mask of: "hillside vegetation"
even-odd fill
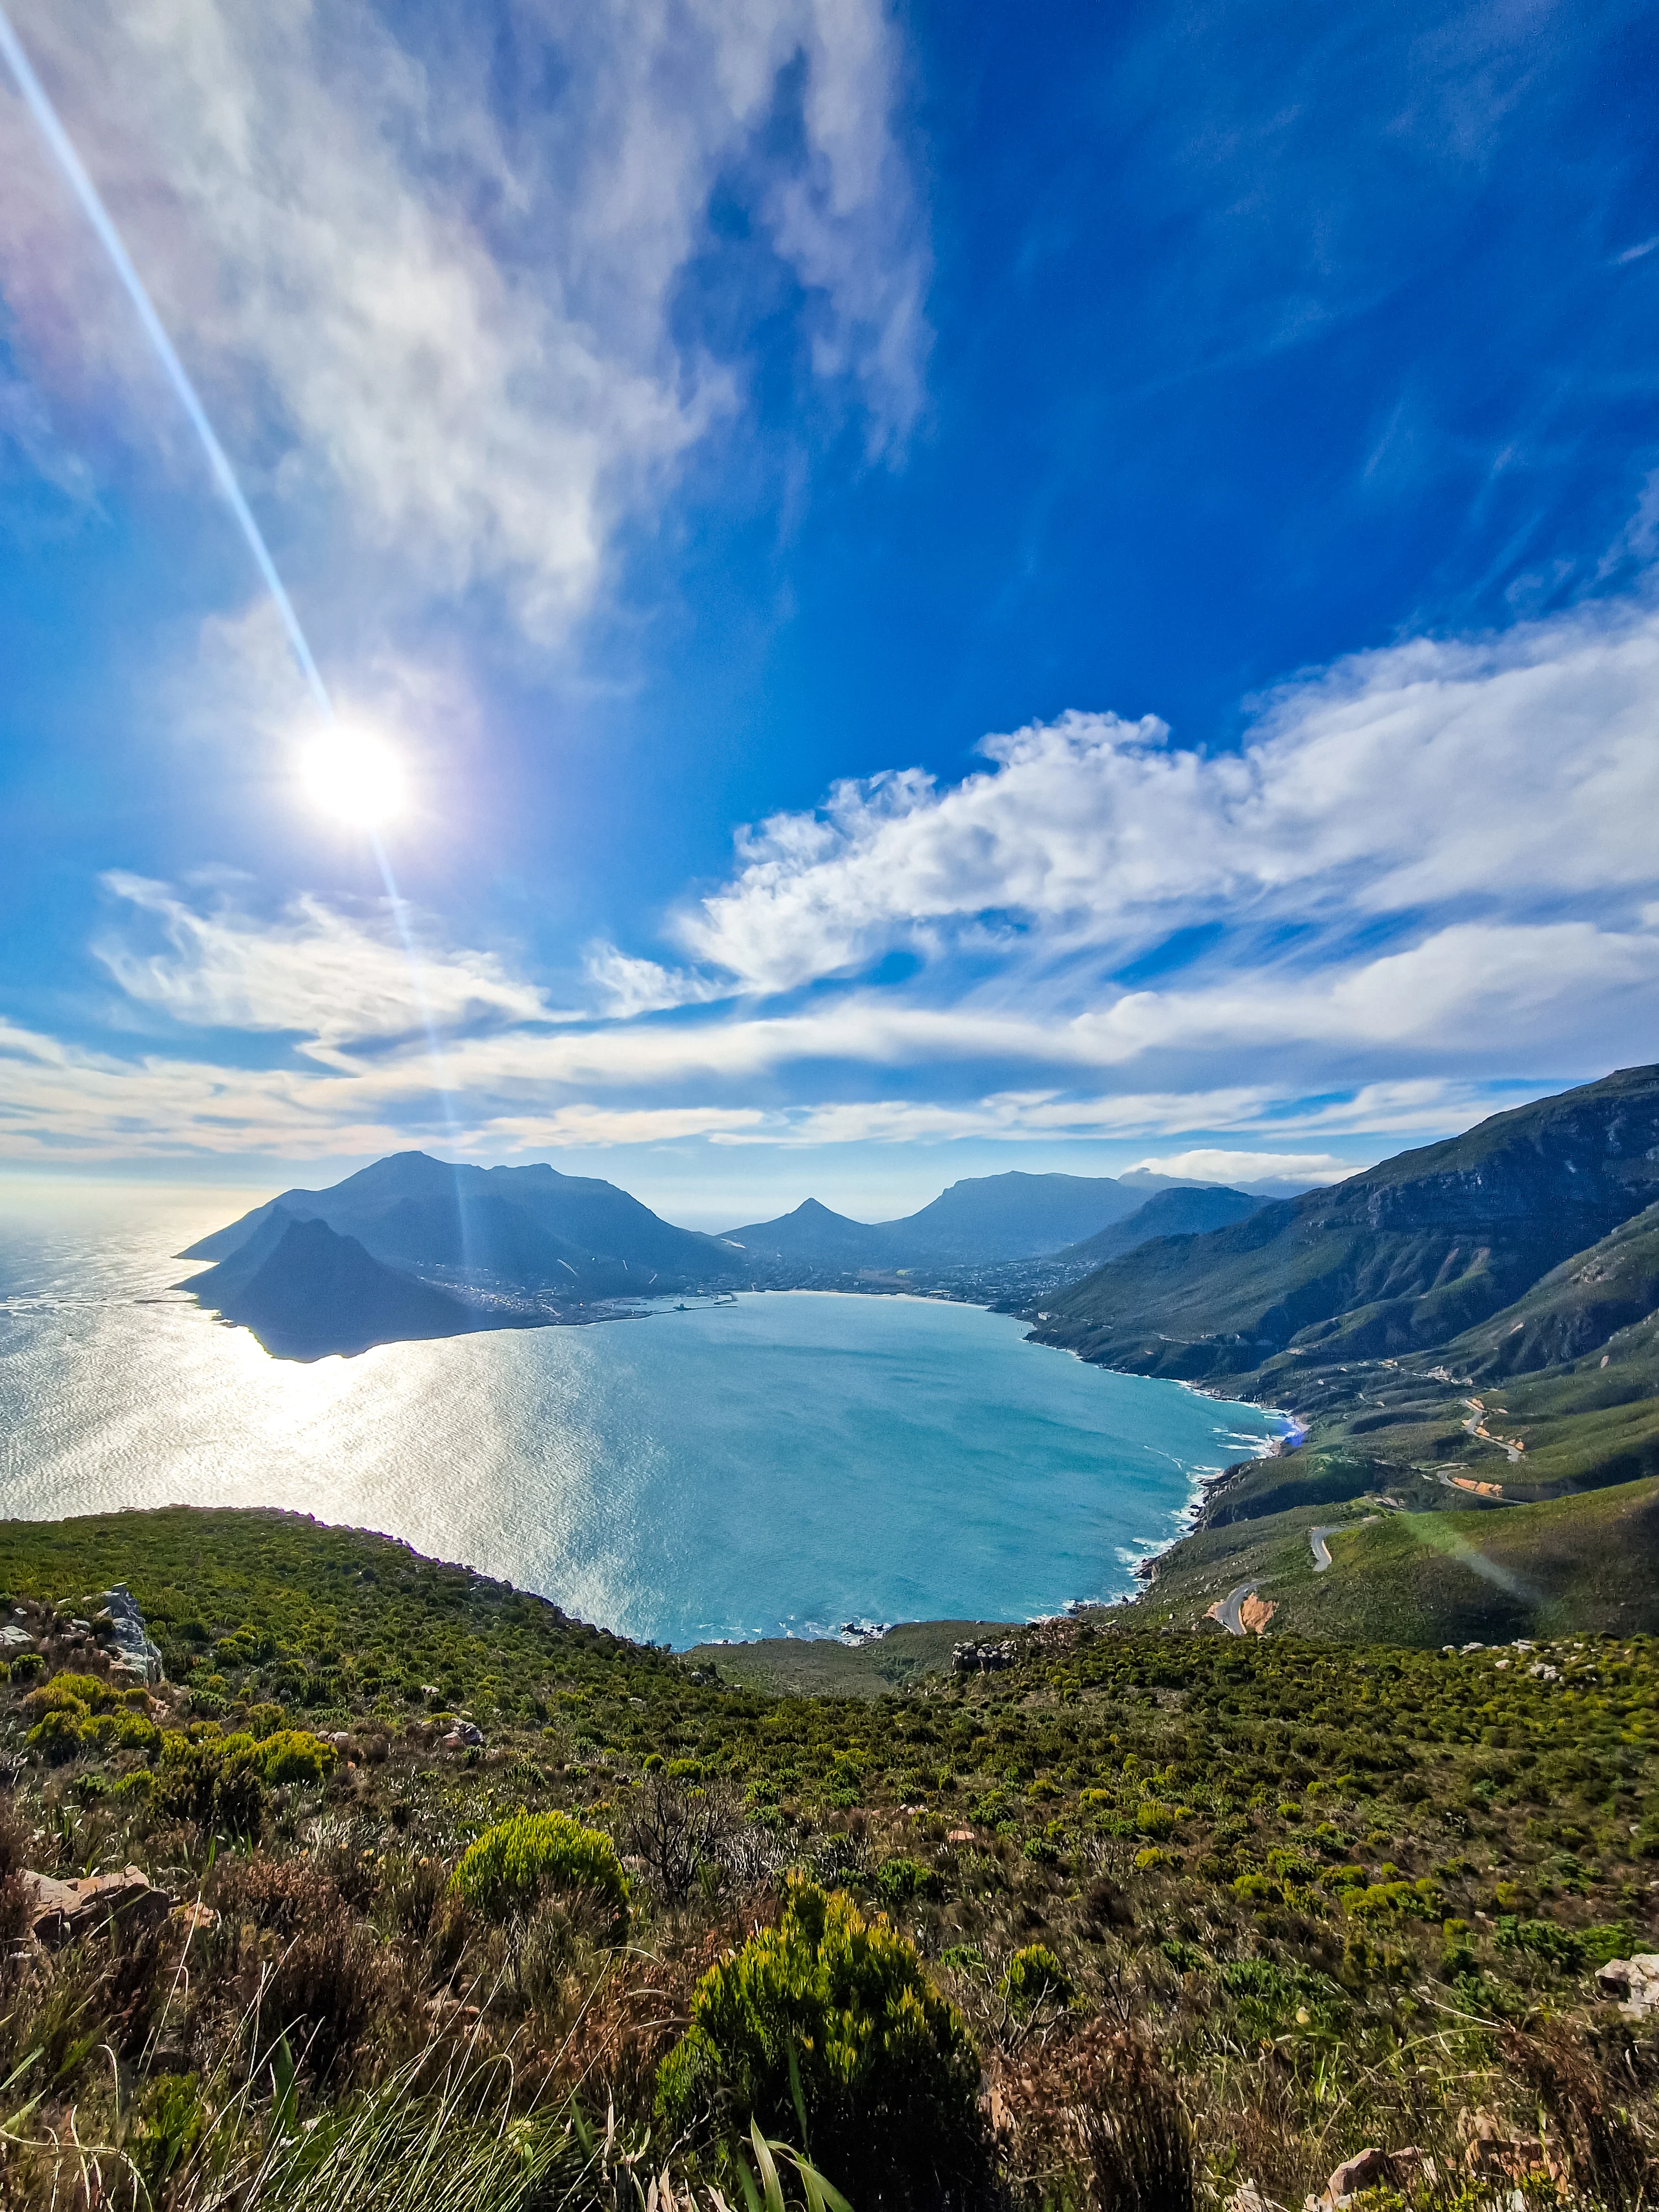
[[[1264,1208],[1236,1226],[1146,1244],[1072,1287],[1050,1293],[1033,1333],[1110,1366],[1200,1378],[1206,1387],[1288,1408],[1304,1426],[1293,1449],[1235,1468],[1208,1492],[1194,1533],[1156,1563],[1147,1606],[1154,1618],[1189,1622],[1247,1583],[1281,1631],[1426,1643],[1577,1629],[1649,1632],[1659,1626],[1659,1516],[1650,1508],[1659,1457],[1659,1070],[1647,1067],[1495,1117],[1459,1139],[1402,1155],[1331,1189]]]
[[[1626,2016],[1595,1978],[1603,1960],[1653,1948],[1659,1847],[1659,1649],[1645,1634],[1577,1635],[1465,1652],[1166,1631],[1115,1613],[1005,1634],[993,1669],[928,1674],[873,1698],[769,1697],[728,1680],[724,1662],[635,1646],[568,1620],[541,1601],[380,1539],[276,1514],[171,1510],[0,1528],[0,1580],[15,1638],[0,1705],[14,1783],[0,1837],[0,1905],[15,1936],[40,1893],[16,1869],[62,1880],[131,1866],[165,1893],[148,1905],[135,1874],[118,1909],[61,1905],[58,1931],[8,1953],[1,2016],[7,2203],[586,2205],[756,2202],[825,2203],[815,2165],[855,2203],[1164,2207],[1228,2201],[1246,2184],[1289,2206],[1368,2145],[1388,2203],[1635,2205],[1654,2189],[1656,2023]],[[143,1687],[112,1671],[95,1611],[110,1582],[128,1583],[164,1656],[167,1679]]]

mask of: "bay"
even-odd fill
[[[1261,1408],[1212,1400],[1171,1383],[1110,1374],[1025,1341],[1023,1323],[974,1308],[918,1298],[769,1292],[636,1320],[398,1345],[304,1366],[270,1359],[246,1333],[217,1322],[171,1286],[191,1271],[169,1255],[242,1209],[243,1194],[18,1182],[0,1189],[0,1516],[50,1517],[161,1504],[275,1505],[386,1533],[550,1596],[576,1614],[630,1636],[684,1645],[708,1638],[834,1632],[845,1622],[933,1618],[1024,1619],[1127,1593],[1133,1564],[1174,1536],[1200,1475],[1268,1447],[1285,1424]]]

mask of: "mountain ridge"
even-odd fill
[[[1659,1067],[1634,1068],[1489,1118],[1462,1135],[1401,1154],[1333,1187],[1267,1204],[1244,1220],[1192,1237],[1144,1245],[1054,1297],[1039,1336],[1103,1364],[1191,1380],[1250,1376],[1272,1358],[1297,1351],[1323,1360],[1408,1352],[1449,1341],[1519,1297],[1544,1274],[1659,1197]]]

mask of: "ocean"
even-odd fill
[[[1266,1448],[1285,1425],[1263,1408],[1212,1400],[1175,1384],[1111,1374],[1024,1341],[1022,1323],[974,1308],[908,1297],[763,1293],[639,1319],[398,1345],[304,1366],[271,1359],[246,1332],[217,1322],[172,1286],[195,1270],[169,1255],[252,1202],[246,1194],[0,1182],[0,1516],[36,1518],[171,1503],[284,1508],[386,1533],[549,1596],[575,1614],[635,1638],[669,1642],[838,1632],[845,1624],[929,1618],[1020,1620],[1127,1593],[1134,1564],[1176,1534],[1200,1476]]]

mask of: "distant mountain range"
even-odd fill
[[[1492,1118],[1461,1137],[1404,1154],[1335,1186],[1271,1202],[1235,1189],[1016,1172],[960,1181],[908,1218],[861,1224],[810,1200],[788,1215],[713,1237],[675,1227],[613,1184],[540,1166],[485,1169],[399,1153],[321,1191],[291,1190],[191,1247],[185,1256],[218,1263],[189,1286],[206,1304],[253,1328],[272,1351],[303,1358],[393,1340],[574,1318],[599,1302],[669,1291],[928,1271],[994,1270],[1046,1255],[1083,1278],[1046,1296],[1041,1334],[1106,1365],[1194,1379],[1245,1376],[1286,1356],[1333,1363],[1468,1341],[1468,1366],[1508,1373],[1594,1328],[1604,1310],[1636,1317],[1659,1234],[1623,1236],[1592,1264],[1581,1257],[1659,1199],[1659,1072],[1638,1069]],[[1476,1342],[1483,1325],[1514,1305],[1510,1344]],[[1571,1281],[1544,1280],[1580,1255]]]
[[[887,1271],[909,1267],[995,1264],[1051,1254],[1143,1209],[1147,1188],[1163,1188],[1170,1179],[1093,1177],[1009,1171],[998,1176],[960,1181],[911,1216],[872,1224],[856,1222],[810,1199],[789,1215],[726,1231],[724,1241],[739,1247],[753,1260],[793,1265]]]
[[[191,1247],[181,1257],[222,1260],[241,1249],[274,1212],[301,1220],[315,1219],[357,1239],[374,1257],[394,1267],[442,1269],[591,1297],[680,1285],[730,1267],[732,1255],[717,1239],[672,1226],[608,1181],[565,1176],[546,1165],[489,1169],[447,1164],[412,1151],[386,1158],[325,1191],[291,1190]]]
[[[181,1257],[217,1263],[185,1285],[208,1307],[252,1328],[275,1354],[302,1358],[360,1351],[374,1343],[583,1318],[601,1302],[684,1290],[738,1287],[1000,1264],[1050,1252],[1107,1224],[1147,1213],[1146,1188],[1164,1180],[1012,1173],[958,1182],[912,1217],[880,1224],[860,1224],[809,1200],[792,1214],[719,1237],[679,1229],[606,1181],[565,1176],[546,1165],[485,1170],[408,1152],[383,1159],[325,1191],[290,1190],[192,1245]]]

